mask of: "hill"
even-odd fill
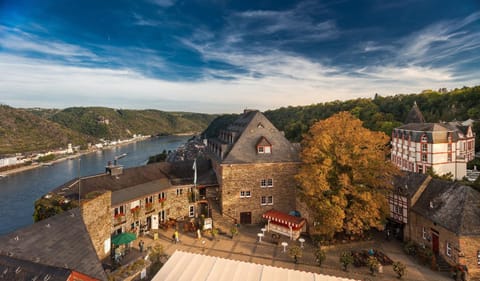
[[[382,131],[390,135],[393,128],[402,125],[414,102],[418,104],[427,122],[434,122],[473,119],[480,120],[480,86],[465,87],[447,92],[441,92],[428,90],[418,94],[402,94],[384,97],[377,95],[373,98],[362,98],[353,100],[329,102],[306,106],[287,107],[266,111],[265,114],[279,130],[284,131],[287,138],[292,141],[300,141],[311,125],[316,121],[325,119],[340,111],[348,111],[364,122],[364,126],[372,130]],[[477,124],[474,129],[479,137],[480,128]],[[480,147],[480,142],[476,140],[477,151]]]
[[[135,134],[150,135],[160,135],[183,134],[200,132],[205,129],[208,125],[216,116],[207,114],[175,112],[165,112],[157,110],[132,110],[116,109],[101,107],[72,107],[57,112],[50,116],[50,120],[75,131],[98,138],[110,139],[110,140],[130,138]]]
[[[23,109],[17,109],[4,105],[0,105],[0,154],[7,154],[19,152],[39,151],[63,147],[66,147],[68,143],[81,144],[85,144],[89,141],[93,140],[93,138],[68,129],[54,122],[50,121]]]

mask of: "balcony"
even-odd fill
[[[114,215],[114,226],[120,225],[126,222],[126,217],[124,213],[120,213],[116,215]]]

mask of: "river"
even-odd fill
[[[84,176],[98,174],[103,172],[108,161],[113,161],[115,156],[125,153],[128,155],[118,160],[118,164],[122,165],[126,168],[144,165],[150,156],[161,153],[164,150],[173,150],[177,148],[182,144],[186,143],[190,136],[164,136],[124,145],[83,155],[77,158],[56,163],[51,166],[40,167],[33,169],[10,175],[5,178],[0,178],[0,235],[8,233],[25,226],[33,223],[34,202],[40,197],[55,188],[79,175]]]

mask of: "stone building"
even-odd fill
[[[295,191],[296,185],[294,177],[298,170],[300,162],[297,148],[286,139],[282,132],[278,131],[274,126],[263,114],[256,110],[246,110],[239,118],[219,133],[218,138],[208,139],[207,148],[217,179],[220,188],[217,194],[222,215],[242,224],[258,223],[262,221],[262,214],[269,210],[273,209],[287,213],[295,209]]]
[[[391,209],[390,226],[403,227],[403,239],[411,240],[422,246],[431,248],[438,261],[443,260],[452,266],[460,266],[467,269],[469,277],[475,280],[480,280],[480,192],[469,186],[465,186],[460,183],[436,179],[422,175],[411,173],[396,181],[396,197],[390,196],[389,201]],[[394,198],[400,198],[405,197],[407,210],[395,209],[396,204],[392,204]],[[397,191],[400,187],[403,191]],[[407,212],[407,217],[403,216]],[[398,212],[401,211],[402,217]]]
[[[432,169],[437,175],[444,175],[450,173],[454,179],[463,179],[466,175],[466,163],[474,159],[475,151],[475,137],[470,125],[465,125],[459,122],[425,123],[424,117],[415,103],[406,120],[406,124],[393,130],[391,143],[392,147],[391,156],[391,161],[402,170],[420,173],[426,173],[428,169]]]

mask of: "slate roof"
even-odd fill
[[[394,132],[400,139],[404,133],[406,139],[410,136],[412,141],[416,142],[420,142],[423,135],[426,134],[428,139],[428,143],[444,143],[448,142],[448,133],[451,133],[453,142],[457,141],[464,138],[468,131],[469,126],[464,126],[457,122],[450,122],[448,123],[410,123],[399,127],[394,129]]]
[[[235,133],[236,138],[232,144],[226,144],[217,138],[212,141],[224,144],[226,151],[221,162],[227,164],[258,163],[296,162],[299,162],[298,149],[291,144],[285,137],[263,114],[256,110],[246,110],[236,121],[228,126],[226,131]],[[260,142],[262,142],[262,138],[266,139],[272,146],[272,153],[257,154],[256,146]]]
[[[78,208],[76,208],[41,221],[0,237],[0,254],[10,256],[14,258],[26,260],[50,266],[72,269],[79,272],[101,280],[107,280],[107,277],[102,267],[102,263],[98,258]]]
[[[423,115],[418,107],[416,102],[414,102],[414,104],[412,108],[408,114],[406,119],[405,122],[406,123],[425,123],[425,120]]]
[[[480,192],[469,186],[462,185],[461,183],[447,181],[436,179],[432,179],[416,203],[412,208],[413,211],[426,218],[434,222],[459,235],[480,235]]]
[[[50,266],[42,264],[3,255],[0,254],[0,281],[25,280],[36,280],[63,281],[67,281],[71,273],[71,270],[63,268]]]
[[[406,196],[407,198],[411,198],[417,191],[418,189],[426,179],[428,176],[427,174],[423,174],[411,172],[404,172],[400,175],[395,177],[393,183],[394,188],[396,193],[402,195]]]
[[[125,169],[121,175],[112,176],[106,173],[81,178],[80,190],[83,199],[89,193],[96,191],[108,190],[112,191],[112,204],[114,205],[123,200],[134,199],[143,195],[154,193],[172,186],[178,185],[193,184],[193,179],[194,173],[193,168],[193,161],[184,161],[180,162],[163,162]],[[197,185],[212,185],[217,184],[217,180],[209,160],[199,160],[197,163]],[[53,190],[54,193],[60,194],[68,198],[74,199],[78,199],[78,182],[77,179],[68,182]]]

